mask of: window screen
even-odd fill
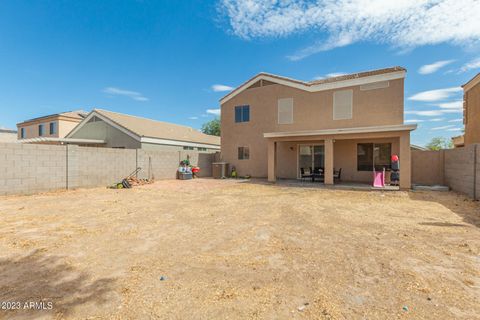
[[[236,106],[235,109],[235,121],[236,123],[245,122],[249,122],[249,105],[246,105],[242,106]]]
[[[293,123],[293,99],[291,98],[286,98],[282,99],[278,99],[278,124],[289,124]]]
[[[51,122],[49,125],[49,133],[52,134],[56,134],[56,124],[55,122]]]
[[[240,160],[244,160],[249,159],[249,148],[247,147],[239,147],[238,150],[238,159]]]
[[[42,124],[41,123],[38,127],[38,134],[39,136],[43,136],[44,134],[44,125]]]
[[[348,119],[352,119],[353,90],[344,90],[342,91],[338,91],[334,92],[333,97],[333,119],[336,120]]]
[[[21,133],[21,137],[22,139],[25,138],[25,128],[21,128],[20,135]]]

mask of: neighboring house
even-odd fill
[[[429,150],[427,148],[412,144],[411,145],[411,150],[414,151],[425,151]]]
[[[12,143],[17,142],[17,131],[13,130],[5,129],[0,129],[0,142],[2,143],[6,142],[8,143]]]
[[[256,177],[268,177],[268,181],[274,181],[278,178],[300,178],[302,168],[325,169],[325,184],[334,184],[334,170],[342,169],[340,178],[344,181],[372,182],[372,173],[374,166],[378,171],[390,167],[391,154],[398,154],[400,158],[400,187],[411,188],[410,133],[417,125],[404,125],[404,81],[406,70],[400,66],[307,82],[300,81],[271,74],[261,73],[244,83],[221,99],[221,141],[222,159],[235,167],[239,175],[250,175]]]
[[[18,132],[18,140],[36,139],[31,142],[45,140],[45,138],[58,138],[56,139],[50,139],[51,142],[59,138],[63,138],[75,127],[83,120],[86,115],[84,111],[78,110],[80,111],[72,111],[61,113],[44,116],[28,120],[17,124]]]
[[[216,152],[220,150],[220,137],[208,135],[202,133],[190,127],[129,115],[98,109],[94,109],[78,126],[67,135],[67,140],[90,141],[104,141],[102,146],[114,148],[141,149],[156,150],[194,150],[204,152]]]
[[[467,145],[475,143],[480,143],[480,73],[479,73],[465,84],[462,86],[464,91],[464,123],[465,127],[464,136],[464,145]]]
[[[450,138],[452,139],[452,143],[454,147],[454,148],[458,148],[463,147],[465,146],[464,135],[460,135],[462,136],[457,136]]]

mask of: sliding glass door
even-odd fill
[[[324,145],[299,145],[298,168],[298,176],[301,177],[302,168],[304,172],[317,173],[323,172],[324,166]]]

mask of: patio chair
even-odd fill
[[[342,168],[341,168],[337,171],[336,172],[334,168],[334,175],[333,173],[334,181],[340,181],[341,179],[341,174]]]
[[[304,179],[311,179],[313,176],[312,172],[311,174],[311,169],[300,168],[301,174],[301,178],[303,183]]]

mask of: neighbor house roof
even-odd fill
[[[75,133],[78,129],[92,117],[96,115],[108,119],[114,124],[133,134],[139,140],[143,142],[147,142],[147,138],[162,139],[198,143],[219,146],[220,144],[220,137],[205,134],[190,127],[164,122],[141,117],[124,114],[100,109],[94,109],[83,122],[78,125],[67,137],[69,137]]]
[[[303,81],[264,72],[258,74],[244,83],[223,97],[219,102],[224,103],[255,83],[260,80],[265,80],[284,85],[293,87],[304,90],[309,92],[313,92],[338,88],[371,83],[402,78],[405,78],[406,69],[399,66],[367,71],[332,77],[311,81]]]
[[[36,121],[41,121],[41,120],[50,118],[55,117],[61,117],[74,119],[81,120],[85,118],[88,114],[88,113],[82,110],[76,110],[74,111],[69,111],[60,113],[52,114],[35,118],[23,121],[23,122],[17,124],[17,126],[20,125],[31,122]]]

